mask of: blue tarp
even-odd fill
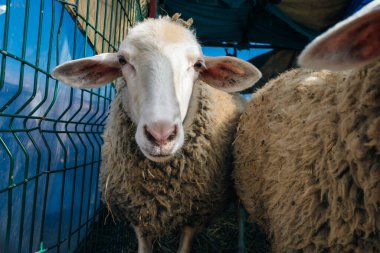
[[[183,13],[181,17],[185,19],[190,18],[194,19],[194,27],[201,42],[237,42],[244,47],[244,44],[251,42],[270,44],[275,47],[301,49],[310,41],[308,37],[295,31],[287,24],[271,13],[262,9],[257,9],[260,7],[252,1],[241,1],[240,5],[236,4],[232,6],[224,2],[218,1],[201,1],[191,0],[187,1],[177,0],[165,0],[164,8],[170,16],[177,12]]]
[[[370,2],[374,1],[372,0],[352,0],[351,4],[348,7],[345,14],[345,17],[347,17],[351,15],[356,12],[362,8],[367,4]]]
[[[64,241],[60,248],[61,252],[71,252],[86,235],[86,221],[93,216],[100,203],[97,182],[100,163],[100,133],[90,134],[94,130],[84,124],[55,124],[54,121],[43,120],[39,129],[38,125],[41,119],[14,118],[12,122],[10,117],[1,116],[0,123],[0,137],[6,146],[0,144],[0,189],[4,189],[10,185],[9,174],[13,169],[12,183],[22,183],[25,178],[31,178],[27,184],[21,184],[10,191],[0,192],[0,252],[4,253],[7,227],[10,223],[10,243],[7,253],[20,252],[29,252],[29,244],[32,244],[32,252],[39,250],[41,241],[45,249],[55,245],[60,241]],[[7,57],[5,63],[5,82],[0,94],[0,108],[13,97],[17,98],[1,113],[8,114],[29,115],[49,119],[58,119],[62,121],[101,122],[105,119],[109,102],[99,104],[99,99],[91,93],[59,84],[53,79],[29,66],[24,65],[24,78],[20,80],[21,65],[20,61]],[[61,63],[70,59],[93,55],[94,51],[76,25],[72,18],[58,1],[44,1],[42,31],[39,66],[43,71],[52,70],[57,64],[58,56]],[[24,29],[25,7],[25,0],[11,0],[10,19],[7,51],[21,58],[22,41]],[[27,31],[26,51],[25,60],[32,63],[36,62],[40,7],[41,1],[34,1],[30,6],[30,13],[38,13],[38,15],[29,15],[29,23]],[[0,16],[0,45],[3,45],[5,21],[5,10]],[[72,231],[78,230],[71,238],[71,251],[68,250],[68,236],[70,226]],[[113,88],[108,87],[100,89],[93,89],[92,92],[104,95],[107,88],[110,93]],[[28,132],[23,131],[12,133],[7,130],[14,129],[35,129]],[[73,45],[75,33],[76,37],[75,55],[73,55]],[[0,6],[5,6],[5,0],[0,0]],[[66,131],[83,132],[67,134]],[[56,247],[48,252],[57,252]],[[26,101],[30,102],[20,110]],[[21,248],[18,247],[21,235]],[[52,61],[48,67],[49,56]],[[25,202],[21,201],[25,193]],[[6,147],[11,155],[6,154]],[[33,242],[29,241],[33,234]],[[10,161],[13,156],[14,164]],[[61,169],[68,169],[65,173]],[[102,131],[101,127],[95,130]]]
[[[190,17],[194,19],[194,27],[200,40],[207,43],[237,42],[240,47],[245,47],[251,42],[269,44],[276,48],[283,48],[300,50],[320,33],[320,32],[309,29],[294,21],[283,13],[281,11],[273,1],[257,0],[241,0],[237,1],[229,0],[189,0],[185,1],[179,0],[165,0],[163,7],[164,11],[171,15],[177,12],[182,13],[182,17],[186,19]],[[337,18],[342,18],[355,12],[371,0],[353,0],[343,16]]]

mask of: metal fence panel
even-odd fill
[[[0,0],[0,245],[0,252],[64,252],[73,252],[86,238],[95,221],[100,220],[100,195],[97,190],[100,158],[101,135],[107,115],[107,109],[115,91],[111,85],[102,88],[81,90],[73,89],[58,82],[51,77],[50,72],[58,64],[69,60],[92,55],[96,52],[114,52],[132,24],[146,16],[146,1],[119,0],[71,0],[67,1],[53,0]]]

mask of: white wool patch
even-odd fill
[[[305,78],[305,85],[323,85],[325,84],[325,80],[322,79],[316,76],[309,76]]]

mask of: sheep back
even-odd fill
[[[319,252],[325,250],[332,252],[378,252],[380,248],[380,215],[379,211],[380,199],[380,152],[379,145],[380,119],[379,66],[371,70],[365,69],[359,73],[345,72],[315,71],[298,69],[290,71],[271,81],[256,93],[240,119],[235,146],[236,165],[234,175],[236,189],[252,220],[257,221],[264,229],[268,235],[274,252],[298,252],[299,248],[306,252]]]
[[[135,141],[135,126],[126,114],[123,101],[123,92],[118,93],[111,105],[109,118],[105,129],[102,156],[103,161],[100,181],[103,200],[107,203],[112,213],[121,220],[127,219],[132,225],[139,226],[146,235],[154,237],[167,233],[183,225],[198,227],[204,225],[225,208],[233,191],[230,177],[232,165],[232,143],[236,130],[238,118],[243,108],[243,101],[236,95],[232,95],[216,90],[200,82],[195,84],[188,114],[194,114],[194,120],[190,122],[185,118],[185,142],[180,152],[171,160],[165,163],[154,163],[143,156]]]

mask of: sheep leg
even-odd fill
[[[138,253],[152,253],[153,251],[153,249],[152,240],[143,234],[143,233],[139,227],[134,227],[135,232],[138,240]]]
[[[196,231],[195,228],[188,226],[184,226],[182,230],[180,241],[180,244],[177,253],[190,253],[191,243]]]

